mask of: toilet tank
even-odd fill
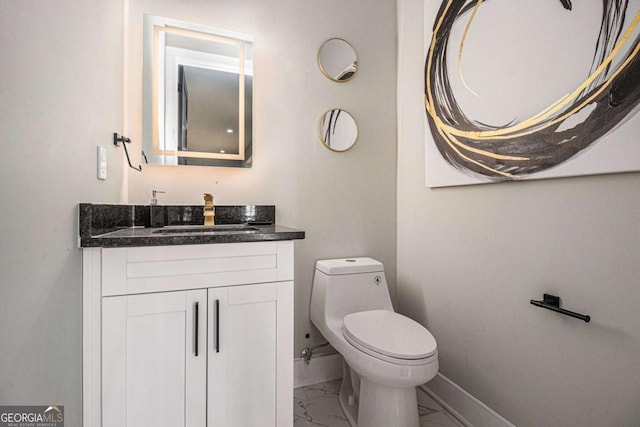
[[[347,314],[362,311],[380,309],[393,311],[391,301],[382,263],[372,258],[346,258],[344,259],[318,260],[316,264],[311,297],[310,318],[315,325],[322,330],[322,325],[330,319],[342,320]]]

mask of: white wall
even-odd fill
[[[81,270],[81,251],[77,247],[77,202],[119,202],[121,189],[122,153],[112,145],[112,132],[122,130],[122,4],[108,0],[81,2],[66,0],[45,1],[31,0],[0,0],[0,141],[2,148],[0,159],[0,373],[0,404],[64,404],[67,426],[81,426],[81,335],[82,327]],[[100,183],[96,178],[96,145],[107,148],[109,162],[108,181]]]
[[[398,297],[400,310],[427,325],[437,339],[442,373],[518,426],[640,426],[640,370],[638,366],[640,343],[640,175],[628,174],[489,185],[432,190],[424,187],[423,36],[423,0],[399,0],[398,114]],[[561,295],[564,307],[592,315],[590,324],[529,305],[529,299],[541,299],[543,291]]]
[[[396,36],[394,0],[369,2],[329,0],[300,3],[292,0],[215,2],[200,0],[181,1],[129,0],[128,84],[125,122],[126,132],[137,145],[134,151],[139,154],[141,131],[141,34],[142,14],[147,13],[254,35],[254,163],[251,169],[197,167],[143,166],[143,173],[129,171],[129,203],[148,203],[152,188],[167,191],[158,198],[162,204],[201,204],[203,192],[213,193],[216,204],[276,204],[278,223],[306,231],[306,239],[295,243],[295,353],[297,357],[303,347],[323,340],[309,322],[308,310],[314,265],[318,258],[370,255],[386,263],[390,284],[395,285],[396,134],[395,129]],[[359,58],[360,70],[354,79],[346,83],[335,83],[325,78],[317,66],[317,52],[322,43],[330,37],[343,37],[354,46]],[[345,153],[333,153],[319,142],[316,129],[320,115],[332,108],[343,108],[350,112],[359,125],[359,137],[354,148]],[[306,332],[311,333],[311,339],[305,339]]]

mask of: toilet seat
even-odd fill
[[[416,365],[429,363],[429,359],[437,358],[437,345],[435,339],[428,330],[415,321],[392,311],[384,310],[371,310],[349,314],[344,317],[342,331],[345,338],[348,342],[360,350],[372,356],[395,364],[408,365]]]

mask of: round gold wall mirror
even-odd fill
[[[332,151],[341,152],[349,150],[356,142],[358,131],[356,122],[350,114],[344,110],[338,109],[332,109],[323,114],[320,118],[318,124],[318,131],[321,142]]]
[[[337,82],[345,82],[353,78],[357,71],[357,56],[355,51],[351,45],[343,39],[337,38],[332,38],[323,43],[318,52],[318,62],[320,69],[325,76],[331,80]]]

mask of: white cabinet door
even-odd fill
[[[111,297],[103,298],[103,361],[103,406],[102,411],[103,427],[206,427],[206,348],[207,290],[198,290]]]
[[[268,283],[224,288],[213,288],[208,290],[208,427],[271,427],[285,425],[277,421],[277,370],[276,359],[277,353],[278,283]]]

